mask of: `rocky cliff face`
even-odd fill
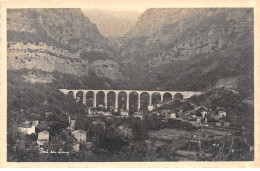
[[[45,43],[39,43],[36,45],[35,43],[15,42],[8,42],[8,69],[13,70],[17,70],[25,68],[30,69],[37,69],[48,72],[52,72],[56,70],[62,73],[77,75],[87,75],[90,65],[87,60],[80,60],[80,56],[78,52],[72,53],[67,50],[58,48],[54,46],[50,46]]]
[[[140,16],[137,22],[126,35],[112,43],[100,34],[96,26],[78,9],[16,9],[8,10],[8,70],[31,69],[37,69],[48,72],[58,71],[62,73],[83,76],[93,73],[100,78],[108,78],[115,81],[124,79],[124,88],[132,89],[201,90],[216,85],[220,88],[224,80],[235,78],[245,75],[253,78],[254,33],[253,35],[253,9],[230,9],[224,8],[214,9],[149,9]]]
[[[119,50],[121,53],[121,59],[126,65],[137,66],[136,69],[129,69],[145,75],[137,79],[132,76],[132,81],[136,85],[153,85],[156,87],[167,89],[198,89],[205,88],[212,84],[214,84],[220,79],[243,75],[253,74],[253,9],[227,9],[223,8],[221,9],[149,9],[142,14],[136,24],[125,36],[121,42]]]
[[[95,73],[100,77],[106,77],[115,81],[119,79],[121,75],[119,71],[117,63],[110,58],[114,56],[114,53],[108,45],[107,43],[107,39],[100,34],[95,24],[91,23],[88,18],[85,17],[80,9],[10,9],[8,12],[8,20],[7,24],[8,30],[8,70],[31,69],[37,69],[49,72],[58,71],[62,73],[71,74],[79,76],[88,75],[91,68],[95,71],[99,70],[99,73]],[[85,54],[92,54],[97,53],[105,57],[101,59],[96,56],[89,56]],[[92,61],[96,60],[99,61],[92,66]],[[104,64],[108,67],[103,68]],[[111,74],[107,74],[108,71]]]

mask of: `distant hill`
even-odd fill
[[[254,29],[253,16],[253,9],[246,8],[232,9],[223,8],[215,9],[211,8],[197,9],[184,9],[159,8],[155,9],[148,9],[140,16],[137,22],[133,27],[121,40],[118,46],[120,60],[124,64],[124,74],[130,77],[129,86],[138,88],[149,89],[192,90],[202,90],[215,85],[219,80],[237,77],[244,75],[251,77],[253,76],[254,38],[253,27]]]
[[[122,36],[132,28],[137,21],[138,17],[140,16],[140,12],[134,11],[112,11],[97,9],[84,9],[82,10],[84,14],[84,15],[90,19],[90,21],[96,24],[101,34],[105,36],[106,37],[120,37]]]

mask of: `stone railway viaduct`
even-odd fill
[[[125,93],[126,95],[126,110],[129,110],[129,103],[130,95],[131,93],[135,93],[138,95],[137,106],[138,104],[137,108],[139,111],[141,104],[141,96],[144,92],[145,93],[149,94],[149,105],[152,105],[152,96],[155,94],[159,94],[160,96],[161,101],[163,101],[164,95],[169,94],[170,94],[172,100],[177,94],[184,96],[183,97],[183,99],[185,99],[189,98],[194,95],[198,95],[202,94],[202,92],[184,91],[151,91],[131,90],[85,90],[67,89],[59,89],[60,91],[66,95],[67,95],[70,93],[74,94],[73,95],[73,98],[76,99],[77,97],[77,93],[81,92],[82,94],[83,92],[82,101],[83,99],[83,104],[86,105],[86,95],[88,92],[92,92],[93,94],[92,100],[93,104],[93,107],[97,107],[97,101],[96,103],[97,95],[99,92],[103,92],[104,94],[104,102],[106,109],[108,106],[108,93],[113,92],[115,95],[115,109],[118,109],[118,101],[119,93]]]

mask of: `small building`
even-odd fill
[[[31,121],[26,120],[25,122],[24,120],[24,125],[31,125]]]
[[[35,126],[34,125],[26,124],[21,125],[23,126],[18,127],[18,130],[23,133],[26,134],[30,134],[28,135],[35,134]]]
[[[88,114],[91,115],[95,115],[96,111],[96,109],[92,107],[90,108],[88,108]]]
[[[105,106],[103,104],[99,104],[98,107],[103,108]]]
[[[229,122],[225,122],[223,126],[225,127],[229,127],[230,125],[230,123]]]
[[[148,105],[148,110],[151,111],[155,108],[154,107],[153,105]]]
[[[218,111],[218,116],[221,117],[226,117],[226,112],[224,111]]]
[[[41,145],[45,145],[44,144],[49,142],[49,133],[46,129],[45,131],[43,131],[39,133],[38,134],[37,144],[41,146]]]
[[[79,152],[80,150],[80,144],[77,142],[73,144],[73,151],[75,152]]]
[[[205,116],[204,120],[204,124],[207,124],[207,118]]]
[[[202,117],[197,117],[196,121],[198,124],[202,123]]]
[[[79,129],[80,130],[76,130],[72,132],[72,134],[76,139],[77,141],[81,143],[85,143],[86,141],[86,131]]]
[[[73,129],[75,129],[75,124],[76,120],[71,120],[70,123],[70,127]]]
[[[109,112],[104,112],[103,115],[106,116],[110,116],[113,115]]]
[[[33,121],[31,121],[31,124],[35,126],[36,128],[39,124],[39,121],[37,120]]]
[[[254,146],[250,146],[249,149],[250,152],[253,152],[254,150]]]
[[[204,107],[202,106],[198,108],[196,112],[196,115],[199,117],[206,117],[207,113],[207,109]]]
[[[170,116],[170,118],[174,119],[175,117],[176,119],[176,113],[171,113]]]
[[[130,116],[129,115],[129,111],[127,110],[122,110],[121,112],[121,116],[126,117]]]
[[[222,123],[220,122],[216,122],[216,126],[221,127],[222,125]]]
[[[207,113],[207,111],[201,111],[201,113],[202,117],[206,117]]]
[[[191,118],[195,119],[197,117],[196,114],[191,114],[191,116],[190,114]]]
[[[156,104],[157,107],[161,107],[163,104],[163,102],[161,101]]]
[[[196,120],[197,123],[200,124],[206,124],[207,122],[207,118],[201,117],[197,117]]]

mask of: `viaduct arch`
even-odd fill
[[[154,95],[159,95],[160,97],[160,101],[164,101],[167,96],[167,99],[172,99],[176,97],[175,94],[178,97],[182,96],[184,100],[185,99],[189,98],[194,95],[198,95],[202,94],[202,92],[184,91],[151,91],[131,90],[86,90],[66,89],[59,89],[60,91],[66,95],[74,96],[73,97],[74,99],[78,99],[79,93],[82,98],[82,100],[77,100],[82,102],[85,105],[87,105],[87,94],[92,93],[92,105],[93,107],[97,107],[97,95],[101,93],[104,93],[104,105],[107,109],[108,107],[108,94],[112,94],[111,93],[115,94],[115,100],[114,105],[115,103],[115,109],[117,109],[118,111],[119,105],[119,93],[125,93],[126,95],[126,110],[129,110],[130,104],[130,94],[137,93],[137,110],[139,110],[141,106],[141,95],[144,94],[148,94],[149,96],[149,105],[153,105],[153,99],[152,99]]]

